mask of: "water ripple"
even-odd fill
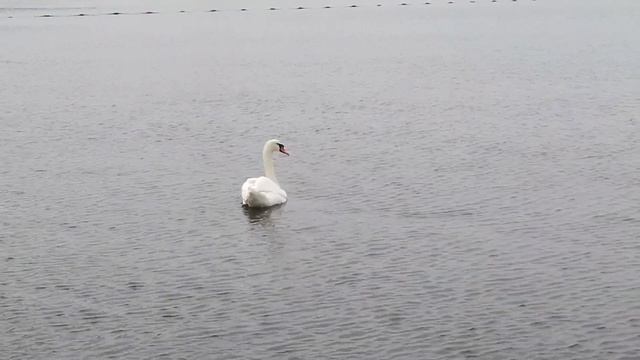
[[[7,359],[53,358],[380,359],[527,359],[634,359],[640,351],[639,214],[640,182],[637,177],[640,130],[637,119],[637,51],[627,45],[638,39],[637,3],[624,0],[611,7],[603,2],[483,1],[460,3],[370,5],[307,9],[256,13],[250,4],[227,3],[240,11],[183,15],[159,9],[157,15],[124,16],[148,10],[133,7],[66,9],[87,14],[120,12],[123,16],[16,18],[2,22],[4,54],[0,62],[11,68],[0,90],[3,129],[0,133],[1,258],[0,295],[1,349]],[[245,177],[261,174],[260,147],[265,138],[277,136],[288,145],[293,156],[276,160],[279,179],[291,198],[285,206],[253,212],[240,207],[239,187]]]

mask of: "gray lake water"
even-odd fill
[[[221,359],[640,359],[640,1],[611,1],[545,0],[408,3],[387,1],[371,3],[291,1],[145,2],[56,1],[0,1],[0,347],[3,359],[159,358]],[[264,141],[275,136],[289,147],[293,156],[277,158],[277,174],[290,199],[285,206],[265,212],[247,212],[240,207],[240,186],[246,177],[262,175],[260,152]]]

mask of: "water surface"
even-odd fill
[[[639,5],[634,1],[480,1],[401,5],[390,2],[324,8],[317,2],[220,2],[221,12],[207,13],[208,3],[143,3],[55,2],[0,2],[0,78],[0,147],[1,347],[7,359],[95,358],[344,359],[635,359],[640,352],[640,190]],[[261,175],[260,152],[264,140],[277,136],[293,154],[277,160],[278,177],[291,198],[285,206],[265,212],[247,212],[240,207],[240,186],[246,177]]]

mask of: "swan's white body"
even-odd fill
[[[275,175],[274,163],[272,157],[274,152],[279,151],[288,155],[283,145],[279,141],[274,139],[266,142],[262,153],[265,172],[265,176],[254,178],[249,178],[243,183],[241,191],[243,205],[254,208],[260,208],[269,207],[281,204],[287,201],[287,194],[280,186]]]
[[[243,205],[250,207],[268,207],[284,203],[287,199],[287,195],[285,191],[280,188],[279,184],[267,177],[264,176],[256,178],[248,178],[242,186],[242,193]]]

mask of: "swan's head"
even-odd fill
[[[290,155],[287,150],[285,146],[280,141],[276,139],[272,139],[272,140],[267,141],[265,145],[264,150],[270,152],[280,152],[288,156]]]

